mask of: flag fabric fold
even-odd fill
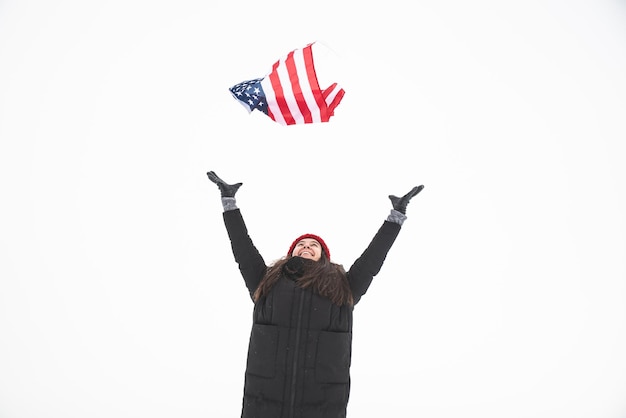
[[[345,92],[337,83],[333,83],[324,89],[320,88],[314,62],[314,41],[301,49],[296,49],[274,63],[271,70],[265,77],[244,81],[235,85],[229,89],[232,95],[250,112],[256,109],[264,113],[276,122],[282,125],[288,125],[327,122],[334,115],[334,111],[341,101]]]

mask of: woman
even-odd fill
[[[329,248],[321,237],[311,234],[302,235],[293,241],[285,256],[268,267],[250,238],[240,211],[236,204],[235,195],[242,183],[227,184],[212,171],[207,173],[209,179],[219,187],[224,210],[223,216],[235,259],[254,303],[253,324],[250,338],[245,379],[242,418],[345,418],[349,394],[353,307],[366,292],[373,278],[379,271],[406,217],[405,212],[410,199],[422,190],[423,186],[415,187],[403,197],[389,196],[393,209],[367,248],[346,273],[342,266],[331,261]]]

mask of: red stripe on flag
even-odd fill
[[[294,57],[294,51],[288,55],[288,56],[285,62],[295,100],[299,110],[304,120],[304,123],[311,123],[312,119],[311,112],[307,104],[302,91],[302,87],[300,83],[300,79]],[[305,84],[304,88],[309,88]]]
[[[283,90],[277,71],[276,71],[280,63],[280,60],[273,65],[272,71],[269,76],[273,89],[275,93],[277,104],[285,121],[286,125],[294,124],[295,121],[289,110],[287,103],[285,99]],[[292,55],[293,51],[289,54]]]
[[[316,103],[316,107],[315,111],[319,112],[321,121],[327,121],[326,116],[326,105],[321,94],[320,87],[318,82],[314,64],[312,46],[314,44],[310,44],[303,49],[303,53],[307,74],[308,85]]]
[[[334,113],[334,109],[338,106],[342,99],[345,93],[344,89],[340,89],[332,100],[332,102],[328,106],[328,120]],[[329,88],[324,91],[324,98],[326,99],[333,91],[337,87],[337,83],[333,83]]]

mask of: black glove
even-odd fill
[[[221,192],[221,197],[234,197],[239,188],[242,184],[241,182],[234,184],[228,184],[221,179],[214,171],[208,171],[207,174],[208,178],[218,186]]]
[[[390,199],[393,206],[393,209],[405,215],[406,215],[406,209],[409,202],[411,198],[418,194],[425,186],[421,185],[415,187],[410,191],[402,197],[400,198],[394,195],[389,195],[389,199]]]

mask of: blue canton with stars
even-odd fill
[[[261,82],[264,78],[257,78],[259,79],[248,80],[235,85],[229,89],[234,96],[249,109],[250,112],[255,109],[259,110],[268,115],[267,104],[265,99],[265,95],[261,86]]]

